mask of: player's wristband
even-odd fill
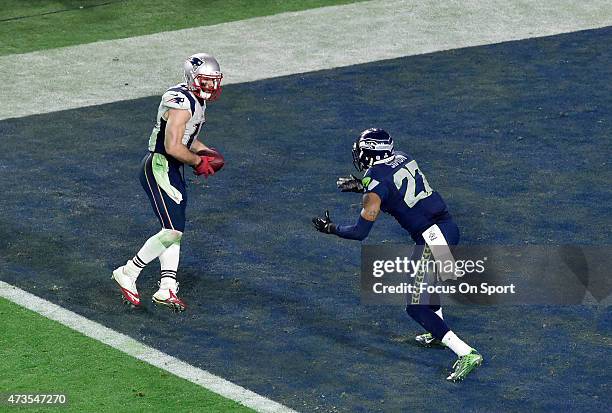
[[[355,225],[341,225],[330,227],[330,232],[342,238],[356,240],[361,240],[365,239],[368,235],[373,225],[374,221],[369,221],[365,219],[360,215],[358,220]]]

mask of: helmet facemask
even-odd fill
[[[359,143],[360,139],[359,138],[353,143],[352,154],[353,160],[353,164],[357,171],[362,172],[365,168],[364,164],[362,166],[361,153],[362,153],[360,148],[359,147]]]
[[[221,82],[223,76],[222,74],[214,75],[210,75],[200,74],[195,76],[194,80],[191,86],[195,89],[194,92],[197,96],[207,101],[213,101],[218,99],[222,91]]]

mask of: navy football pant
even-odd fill
[[[426,304],[412,304],[412,297],[408,295],[408,303],[406,307],[406,312],[427,331],[431,333],[436,339],[441,340],[450,329],[444,321],[435,313],[440,307],[440,299],[437,293],[432,295],[426,295],[416,298],[421,302]],[[437,224],[445,238],[448,245],[457,245],[459,241],[459,230],[456,224],[451,220],[447,220],[437,223]],[[423,259],[423,253],[427,254],[428,249],[422,236],[421,236],[412,255],[411,260],[416,261]],[[429,282],[433,281],[430,278]]]
[[[175,230],[183,232],[185,227],[185,215],[187,200],[187,193],[184,179],[181,173],[181,167],[169,162],[168,175],[169,181],[172,186],[180,191],[182,195],[182,201],[178,204],[159,186],[153,174],[152,165],[153,154],[149,153],[142,159],[139,176],[141,184],[149,199],[153,210],[161,224],[162,228]]]

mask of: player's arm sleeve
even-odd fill
[[[374,221],[369,221],[365,219],[360,215],[358,220],[356,224],[352,225],[342,225],[332,226],[331,231],[334,234],[342,238],[362,241],[367,237],[373,225]]]
[[[362,241],[367,237],[380,210],[380,206],[382,202],[387,196],[387,190],[385,187],[384,182],[380,182],[367,175],[361,180],[365,190],[364,197],[364,207],[355,225],[342,225],[332,226],[331,232],[342,238]],[[373,199],[367,195],[372,193],[376,194],[379,199]],[[372,210],[373,216],[364,215],[368,210]],[[372,209],[372,201],[374,204]]]

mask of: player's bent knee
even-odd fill
[[[175,244],[180,243],[183,233],[180,231],[168,229],[162,229],[159,234],[159,239],[162,244],[166,247]]]

